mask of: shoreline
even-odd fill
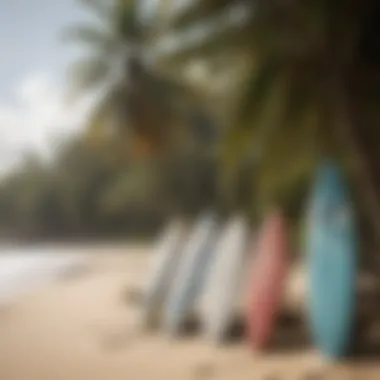
[[[64,249],[88,247],[89,248],[110,248],[135,247],[144,247],[151,246],[155,239],[138,239],[134,240],[128,239],[101,239],[97,240],[91,239],[65,240],[65,239],[60,240],[55,240],[26,241],[20,241],[16,240],[12,241],[0,241],[0,256],[2,250],[15,249],[22,249],[27,248],[32,250],[38,248],[47,248]]]
[[[140,292],[145,283],[146,274],[149,269],[149,250],[137,250],[132,247],[123,247],[128,254],[121,255],[119,250],[98,251],[99,256],[91,256],[91,267],[87,271],[57,278],[53,281],[39,285],[29,292],[21,296],[6,310],[0,310],[0,378],[8,380],[126,380],[151,380],[155,379],[176,380],[204,379],[215,380],[304,380],[313,378],[327,380],[378,380],[380,375],[380,363],[378,359],[351,360],[341,363],[328,363],[322,359],[309,339],[305,342],[297,341],[295,334],[287,327],[284,331],[284,340],[278,341],[269,352],[262,354],[255,353],[243,340],[223,346],[211,346],[200,333],[195,335],[174,340],[165,336],[160,332],[148,333],[135,330],[139,314],[139,301],[132,295]],[[301,290],[304,275],[302,268],[298,278],[289,279],[287,286],[289,293]]]

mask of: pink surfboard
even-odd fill
[[[288,271],[289,253],[286,223],[280,212],[277,211],[270,215],[265,222],[260,233],[257,247],[257,251],[254,261],[248,299],[247,322],[247,332],[249,340],[254,347],[258,349],[264,348],[269,344],[272,337],[277,315],[282,302],[286,275]]]

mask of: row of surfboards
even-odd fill
[[[253,346],[260,349],[267,346],[275,331],[276,316],[281,306],[285,281],[290,262],[290,249],[286,222],[278,210],[267,217],[257,236],[253,235],[246,220],[241,214],[222,224],[214,213],[203,214],[190,230],[179,220],[173,221],[163,234],[157,248],[150,278],[146,290],[141,320],[145,326],[159,325],[169,334],[178,336],[190,315],[197,314],[206,336],[213,341],[220,342],[227,336],[238,311],[242,311],[245,317],[247,336]],[[326,163],[318,171],[306,218],[307,230],[305,252],[308,258],[309,280],[309,292],[308,301],[309,319],[315,343],[327,356],[338,357],[347,353],[352,334],[355,304],[357,240],[354,215],[347,188],[339,168],[334,163]]]

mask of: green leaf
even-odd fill
[[[99,201],[102,211],[109,213],[123,213],[126,208],[131,205],[135,206],[139,204],[145,206],[154,203],[154,201],[159,189],[159,178],[157,172],[154,171],[154,166],[134,163],[134,165],[128,168],[123,175],[118,177],[106,188]]]
[[[70,101],[75,100],[80,95],[90,91],[104,84],[106,84],[110,74],[110,66],[108,61],[103,57],[89,57],[73,64],[69,70],[69,90],[68,95]]]
[[[197,56],[206,56],[232,46],[242,46],[248,41],[243,37],[247,21],[251,15],[249,9],[245,12],[239,12],[242,14],[231,14],[231,9],[228,9],[212,15],[212,16],[194,24],[176,29],[169,29],[169,33],[160,35],[156,40],[154,46],[156,59],[163,62],[183,62]]]
[[[177,12],[172,16],[171,25],[169,25],[173,28],[180,27],[182,28],[188,26],[205,19],[205,18],[214,16],[217,13],[223,10],[227,7],[236,6],[236,1],[232,0],[196,0],[191,2],[188,6]]]
[[[109,20],[112,10],[112,2],[111,2],[107,0],[77,0],[80,4],[102,20]]]
[[[62,40],[65,42],[81,43],[86,44],[97,46],[101,46],[104,44],[108,43],[112,40],[113,36],[111,36],[109,31],[100,28],[93,25],[77,24],[79,25],[72,25],[62,33]]]
[[[316,104],[309,104],[309,106],[304,108],[302,113],[298,114],[298,118],[293,120],[293,124],[283,125],[275,131],[277,132],[268,136],[266,143],[266,149],[263,150],[257,175],[258,194],[260,201],[264,204],[273,205],[273,202],[281,201],[286,203],[287,197],[291,197],[292,192],[301,177],[310,173],[317,157],[316,132],[319,123],[318,110]]]
[[[311,75],[311,69],[304,70],[305,68],[292,65],[288,71],[288,82],[287,95],[284,101],[284,105],[281,119],[282,121],[283,128],[291,128],[296,125],[299,125],[302,119],[305,115],[305,113],[309,112],[311,107],[318,103],[318,81],[320,81],[319,77]]]
[[[130,41],[134,43],[142,43],[143,31],[140,22],[139,18],[138,7],[138,0],[116,0],[116,4],[114,8],[114,25],[115,29],[120,36],[122,36],[125,41]]]
[[[246,93],[242,100],[240,110],[238,114],[238,124],[244,126],[248,125],[247,121],[256,115],[260,110],[273,86],[278,78],[278,74],[282,66],[282,61],[275,57],[262,58],[262,62],[256,70],[253,70],[251,77],[247,82]]]
[[[273,98],[273,91],[276,92],[276,86],[279,87],[278,76],[278,72],[280,68],[279,62],[275,60],[269,60],[267,64],[264,64],[252,73],[251,78],[248,80],[236,121],[227,131],[222,148],[222,159],[227,170],[232,171],[240,160],[253,149],[257,149],[263,142],[263,136],[270,132],[269,123],[264,111],[272,117],[276,111],[273,109],[276,96]],[[272,101],[268,101],[270,97]]]

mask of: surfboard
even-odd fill
[[[259,234],[256,256],[254,257],[252,270],[247,312],[247,332],[248,338],[252,346],[257,349],[263,349],[269,344],[273,336],[277,315],[279,311],[283,300],[285,281],[289,265],[289,252],[287,228],[286,222],[279,211],[274,211],[265,221]]]
[[[237,216],[227,223],[223,229],[216,245],[214,257],[209,276],[208,275],[202,298],[200,308],[202,323],[205,334],[211,341],[220,342],[225,339],[237,313],[237,309],[240,302],[240,295],[243,282],[246,254],[246,247],[249,230],[247,221],[242,216]]]
[[[355,306],[356,280],[358,245],[358,238],[353,207],[349,195],[349,191],[339,167],[333,163],[324,163],[317,173],[309,210],[307,222],[306,246],[309,274],[309,298],[308,309],[312,335],[317,345],[326,356],[332,358],[338,358],[347,354],[349,350],[353,329]]]
[[[152,256],[152,265],[148,276],[148,280],[144,294],[144,299],[141,316],[141,323],[143,327],[152,327],[159,322],[159,316],[165,300],[167,296],[182,254],[182,249],[185,244],[186,234],[186,229],[184,223],[177,219],[170,222],[166,227],[158,240],[155,250]]]
[[[206,275],[208,274],[217,234],[217,223],[214,214],[207,214],[202,216],[194,228],[184,250],[182,258],[177,272],[173,281],[165,312],[165,329],[169,334],[174,335],[179,334],[184,323],[194,310],[194,306],[203,286]]]

